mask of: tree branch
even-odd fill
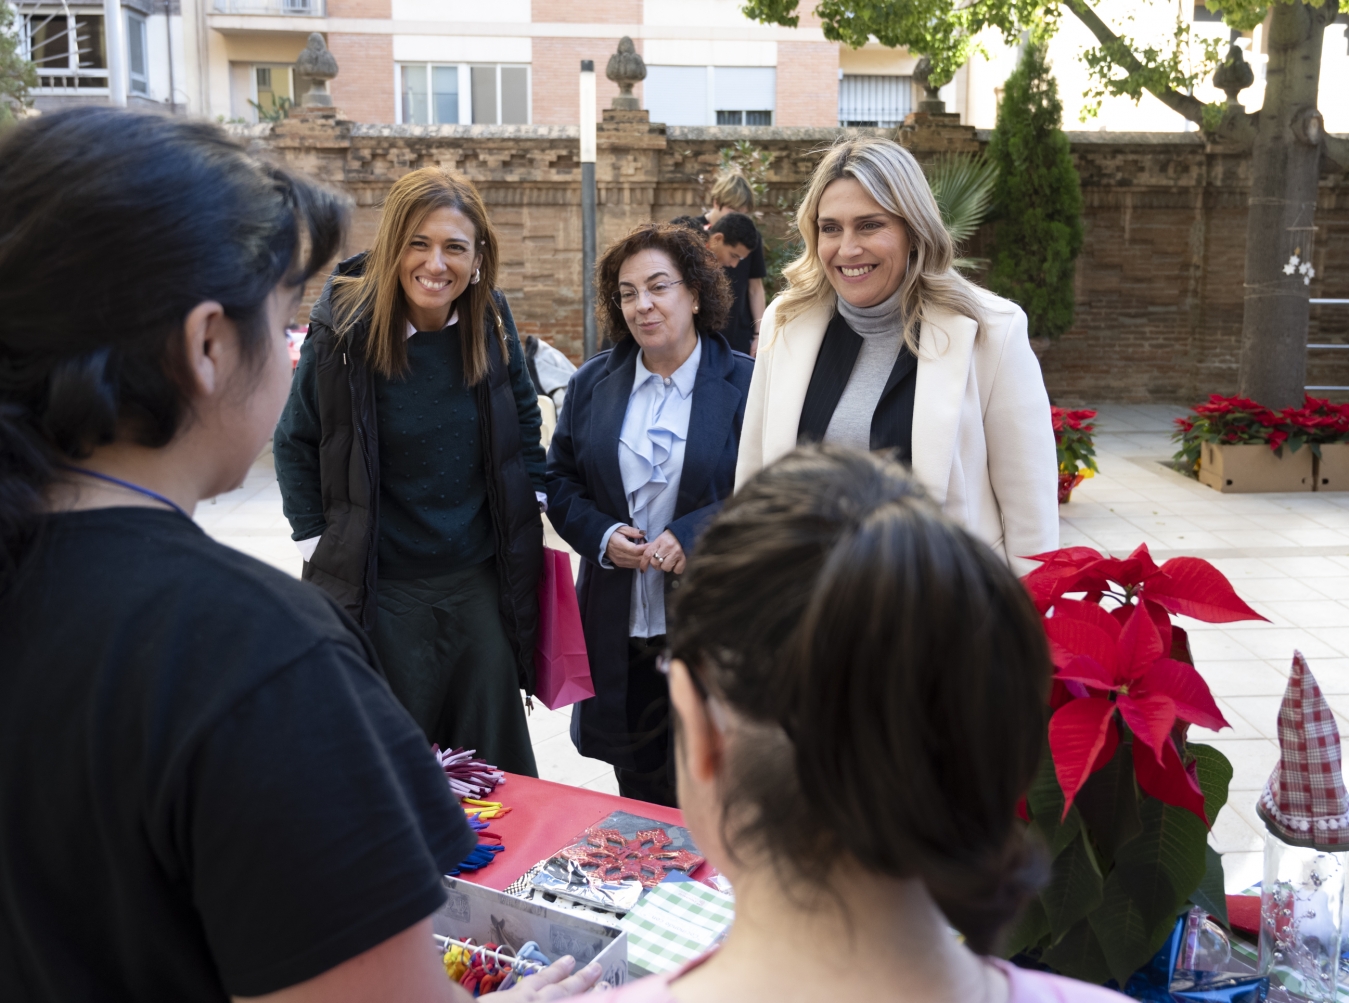
[[[1331,162],[1342,171],[1349,171],[1349,137],[1338,136],[1327,133],[1323,136],[1324,142],[1322,150],[1324,158]]]
[[[1085,0],[1065,0],[1065,4],[1092,33],[1103,46],[1122,46],[1121,40],[1100,18]],[[1190,95],[1183,94],[1169,88],[1158,90],[1148,87],[1149,91],[1166,105],[1187,119],[1202,126],[1204,103]],[[1126,48],[1123,58],[1116,60],[1121,68],[1132,74],[1143,74],[1145,69],[1144,65]]]

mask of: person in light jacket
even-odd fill
[[[732,300],[728,281],[700,234],[669,224],[641,226],[606,251],[597,266],[597,310],[614,347],[591,358],[573,376],[547,458],[548,516],[559,534],[582,558],[578,596],[596,696],[574,706],[571,734],[580,754],[613,763],[622,795],[666,805],[675,805],[668,688],[655,663],[666,642],[666,595],[675,590],[698,535],[731,494],[740,431],[753,361],[732,349],[719,333]]]
[[[1020,573],[1035,565],[1023,559],[1058,547],[1057,464],[1048,398],[1037,361],[1028,343],[1026,315],[1017,305],[972,285],[953,269],[954,248],[925,177],[912,155],[893,141],[871,137],[840,139],[817,166],[796,219],[806,250],[783,271],[791,286],[766,311],[740,446],[736,480],[738,489],[762,468],[802,443],[816,441],[871,450],[892,449],[946,514],[988,544]]]

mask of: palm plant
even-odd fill
[[[993,192],[998,176],[997,166],[982,154],[949,153],[938,156],[926,166],[925,172],[945,226],[953,241],[959,244],[970,238],[989,215]],[[955,267],[965,270],[981,269],[987,266],[987,259],[961,257],[956,260]]]

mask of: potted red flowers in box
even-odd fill
[[[1349,406],[1307,397],[1302,408],[1288,408],[1277,412],[1245,398],[1214,395],[1207,403],[1193,407],[1189,416],[1176,419],[1177,429],[1172,438],[1181,444],[1174,458],[1182,468],[1218,491],[1232,492],[1335,490],[1349,488],[1349,453],[1343,446],[1349,438]],[[1326,468],[1325,484],[1320,483],[1316,467],[1324,460]]]
[[[1218,750],[1186,740],[1190,723],[1214,730],[1228,726],[1201,675],[1193,668],[1186,632],[1170,620],[1175,613],[1214,623],[1262,618],[1236,595],[1226,578],[1205,560],[1178,556],[1157,567],[1144,545],[1124,559],[1110,557],[1080,546],[1035,556],[1042,563],[1024,582],[1043,618],[1055,668],[1046,754],[1025,803],[1024,818],[1040,833],[1053,859],[1052,879],[1025,911],[1005,948],[1007,954],[1089,981],[1127,986],[1130,976],[1154,957],[1187,903],[1195,903],[1226,922],[1221,856],[1207,846],[1208,829],[1226,800],[1232,766]]]
[[[1070,410],[1051,405],[1051,412],[1055,436],[1059,475],[1058,500],[1061,505],[1070,500],[1072,490],[1084,479],[1093,476],[1098,470],[1095,459],[1093,434],[1095,426],[1089,422],[1098,414],[1093,410]]]

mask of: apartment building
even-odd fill
[[[857,50],[826,40],[807,0],[799,28],[791,29],[751,22],[740,13],[741,0],[111,0],[89,4],[58,0],[19,0],[21,42],[40,64],[39,107],[109,99],[104,19],[111,6],[120,7],[129,104],[157,103],[218,119],[252,122],[275,115],[309,86],[295,76],[294,63],[310,32],[322,32],[341,69],[330,90],[343,113],[357,122],[410,124],[574,124],[579,121],[577,73],[581,59],[593,59],[600,72],[598,104],[605,107],[616,90],[601,74],[622,35],[632,37],[649,70],[636,92],[654,120],[673,125],[818,126],[899,124],[922,96],[911,80],[915,56],[873,44]],[[1064,128],[1121,131],[1183,131],[1195,128],[1153,98],[1108,100],[1097,117],[1084,119],[1087,72],[1080,55],[1094,40],[1074,18],[1066,15],[1050,52],[1064,103]],[[994,126],[1003,83],[1016,64],[1017,50],[990,35],[983,48],[941,93],[948,109],[979,128]],[[1349,133],[1349,72],[1346,14],[1325,35],[1320,101],[1328,130]],[[1122,0],[1121,11],[1134,17],[1133,35],[1165,37],[1174,31],[1174,12],[1143,0]],[[1265,41],[1260,26],[1240,40],[1257,80],[1241,97],[1249,109],[1263,97]],[[1226,39],[1228,31],[1200,0],[1185,0],[1195,35]],[[1210,84],[1195,90],[1201,100],[1224,100]]]

